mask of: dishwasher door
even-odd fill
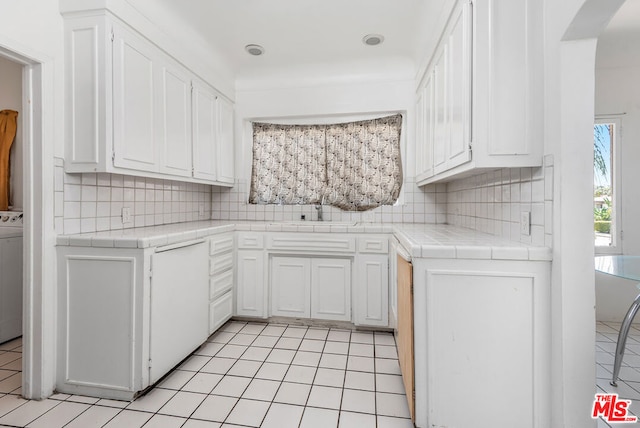
[[[397,258],[397,309],[398,313],[397,338],[398,356],[404,385],[409,408],[412,420],[415,421],[415,404],[414,351],[414,337],[413,332],[414,328],[413,317],[413,289],[412,266],[411,262],[404,257],[399,252]]]
[[[154,384],[182,360],[201,345],[208,338],[208,250],[205,241],[199,240],[158,248],[152,256],[152,271],[150,301],[150,384]]]

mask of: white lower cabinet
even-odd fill
[[[273,256],[271,262],[271,315],[331,320],[350,321],[351,317],[350,295],[351,291],[351,259],[345,258],[324,258]]]
[[[233,315],[233,304],[234,256],[233,252],[234,248],[234,239],[233,232],[212,236],[209,241],[209,324],[209,334],[213,333]]]
[[[265,318],[267,317],[265,288],[266,284],[265,277],[264,260],[265,256],[263,250],[237,250],[237,271],[236,294],[236,315]]]
[[[58,332],[60,340],[56,389],[60,392],[116,399],[129,400],[156,381],[204,342],[208,335],[208,274],[206,241],[198,240],[163,247],[142,249],[59,246],[57,250],[58,258]]]
[[[274,256],[271,261],[270,271],[271,275],[271,316],[282,316],[310,318],[310,260],[306,258]]]
[[[472,260],[452,259],[417,259],[413,258],[414,296],[415,383],[416,427],[421,428],[434,427],[507,427],[542,428],[550,426],[550,375],[550,263],[541,261]]]
[[[389,298],[388,254],[359,254],[356,258],[357,277],[357,282],[356,298],[354,302],[354,324],[359,325],[378,326],[385,327],[389,325],[389,306],[388,302]]]

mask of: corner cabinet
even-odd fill
[[[131,400],[141,391],[155,383],[187,356],[205,342],[209,334],[209,276],[207,242],[203,239],[152,248],[141,249],[58,246],[58,332],[60,340],[56,389],[61,392],[124,400]],[[220,297],[227,296],[222,289]]]
[[[65,145],[65,171],[70,172],[107,172],[229,186],[234,183],[233,158],[233,105],[168,54],[126,24],[105,11],[96,11],[94,16],[67,14],[65,18],[66,102]]]
[[[550,261],[446,259],[413,258],[413,311],[415,350],[415,425],[420,428],[435,427],[513,427],[544,428],[550,426],[551,390]],[[496,411],[496,397],[500,397],[499,411]]]
[[[452,9],[438,46],[419,82],[416,94],[416,175],[418,185],[447,181],[489,169],[508,167],[533,167],[542,165],[542,49],[540,29],[542,25],[541,5],[534,0],[517,0],[506,2],[494,0],[458,0]]]

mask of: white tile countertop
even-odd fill
[[[326,233],[392,233],[413,258],[449,258],[472,259],[526,260],[550,261],[553,256],[550,247],[539,247],[511,241],[485,233],[455,226],[439,224],[393,224],[322,222],[265,222],[251,221],[241,222],[219,221],[199,221],[190,222],[71,235],[58,235],[56,245],[63,246],[106,247],[111,248],[146,248],[176,243],[231,231]]]

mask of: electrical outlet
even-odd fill
[[[520,227],[521,235],[529,236],[530,234],[530,221],[531,215],[530,211],[523,211],[522,213],[521,211]]]
[[[204,217],[204,204],[200,204],[199,207],[198,211],[199,217]]]
[[[130,207],[123,207],[122,210],[122,224],[131,223],[132,219],[131,218],[131,214]]]

